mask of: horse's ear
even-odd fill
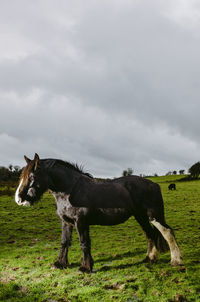
[[[24,154],[24,158],[27,164],[29,164],[31,161],[31,159],[30,159],[25,155]]]
[[[38,154],[36,153],[35,152],[34,161],[34,170],[36,170],[38,166],[38,164],[40,159]]]

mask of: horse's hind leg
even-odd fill
[[[167,225],[163,225],[155,219],[154,218],[151,222],[160,232],[167,242],[169,246],[171,255],[171,264],[174,266],[178,265],[182,265],[182,256],[179,248],[176,241],[175,237],[171,228]]]
[[[156,262],[158,259],[158,251],[155,242],[155,231],[150,225],[148,217],[143,213],[142,215],[135,215],[135,218],[137,221],[141,226],[146,235],[147,239],[147,245],[148,243],[147,249],[147,253],[145,259],[144,258],[143,262]]]
[[[67,267],[69,265],[68,260],[68,250],[71,245],[72,237],[72,232],[73,226],[62,221],[62,231],[61,246],[58,258],[56,262],[54,264],[55,267],[60,268],[62,269]]]
[[[145,258],[143,261],[144,262],[156,262],[158,259],[158,251],[155,244],[154,240],[151,239],[147,237],[148,244],[146,257]]]

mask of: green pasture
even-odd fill
[[[74,229],[72,245],[69,253],[70,267],[65,270],[54,269],[52,264],[57,258],[60,246],[61,226],[60,221],[56,215],[54,202],[52,197],[46,193],[38,204],[31,208],[20,207],[15,204],[13,193],[9,195],[1,194],[0,199],[0,301],[14,302],[18,301],[23,302],[41,301],[45,302],[66,301],[125,301],[129,302],[142,301],[162,302],[167,301],[200,301],[200,181],[176,182],[177,191],[168,191],[169,181],[174,181],[178,176],[152,178],[152,180],[160,183],[165,203],[165,215],[168,224],[174,228],[177,239],[183,255],[184,267],[171,267],[169,263],[170,259],[169,253],[161,254],[158,264],[145,264],[141,263],[146,253],[146,239],[140,227],[132,217],[126,223],[115,226],[104,227],[100,226],[92,226],[90,230],[92,242],[92,253],[94,261],[94,272],[90,274],[80,273],[78,269],[81,258],[81,252],[77,235]]]

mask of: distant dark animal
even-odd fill
[[[168,188],[170,190],[176,190],[176,185],[177,184],[173,183],[169,185]]]
[[[56,159],[40,159],[36,153],[33,161],[24,156],[28,166],[23,168],[19,185],[16,191],[15,198],[18,205],[33,205],[35,201],[39,200],[44,192],[49,188],[55,199],[57,209],[57,213],[62,222],[62,235],[60,252],[57,261],[53,264],[59,268],[64,268],[68,266],[68,249],[71,244],[73,225],[77,229],[83,254],[83,258],[80,271],[92,272],[93,262],[91,254],[91,248],[89,230],[89,225],[114,225],[119,224],[127,220],[130,216],[134,216],[138,223],[140,224],[146,235],[148,243],[147,254],[144,260],[152,262],[156,261],[158,257],[158,251],[163,252],[170,248],[172,265],[182,265],[182,259],[181,253],[175,239],[173,231],[165,222],[163,201],[159,185],[142,177],[134,176],[123,177],[108,181],[102,182],[98,182],[90,175],[84,172],[76,165]]]

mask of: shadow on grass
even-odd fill
[[[136,250],[138,251],[130,252],[131,251],[124,253],[118,254],[107,256],[109,257],[104,257],[100,259],[95,260],[96,264],[97,263],[108,261],[119,260],[126,258],[129,258],[137,256],[140,254],[144,254],[145,251],[143,250]]]
[[[144,260],[133,263],[122,264],[116,265],[105,265],[103,266],[99,269],[97,269],[98,273],[100,271],[104,271],[117,270],[124,269],[134,267],[138,267],[142,265],[143,265],[148,268],[151,269],[155,266],[160,264],[169,265],[170,267],[170,262],[167,260],[163,259],[159,259],[159,261],[157,262],[144,262]]]
[[[102,268],[95,270],[98,272],[104,272],[113,270],[117,270],[124,269],[136,266],[139,264],[137,263],[130,263],[126,264],[122,264],[115,266],[105,266],[107,265],[100,267]]]
[[[131,258],[138,255],[139,254],[144,254],[144,250],[139,250],[141,251],[129,252],[119,254],[111,255],[107,257],[103,257],[103,254],[101,259],[95,259],[95,256],[94,259],[94,263],[109,262],[109,261],[120,260],[126,258]],[[81,261],[79,262],[73,262],[69,264],[69,268],[73,268],[79,266]],[[142,261],[141,262],[142,264]]]

